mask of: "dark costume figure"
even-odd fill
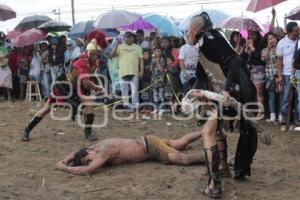
[[[224,35],[216,29],[212,29],[212,24],[207,13],[204,12],[195,17],[202,21],[202,27],[197,29],[196,41],[198,41],[199,49],[207,59],[220,65],[223,72],[227,79],[225,86],[225,93],[229,94],[243,104],[250,102],[255,102],[255,97],[256,91],[254,86],[250,79],[250,75],[245,64],[234,50]],[[225,166],[227,166],[227,146],[226,138],[222,133],[222,120],[216,120],[217,122],[215,139],[216,139],[215,145],[205,149],[205,153],[207,161],[207,167],[210,177],[209,182],[209,186],[205,188],[204,194],[211,197],[220,197],[222,192],[221,183],[221,176],[226,176],[228,171],[228,170],[221,171],[218,166],[220,162],[226,162]],[[250,176],[250,165],[257,148],[257,131],[252,127],[250,123],[245,120],[243,116],[240,116],[240,136],[236,151],[234,167],[235,172],[234,177],[236,179],[243,179],[246,175]],[[208,79],[199,61],[196,74],[200,79],[200,89],[206,89],[206,82]],[[235,110],[229,108],[225,108],[222,114],[229,116],[235,116],[236,114]],[[218,116],[220,114],[218,110]]]
[[[96,40],[93,39],[87,46],[85,53],[81,55],[78,59],[74,60],[72,64],[72,68],[70,72],[67,76],[63,74],[58,77],[54,83],[53,92],[47,100],[43,107],[37,112],[33,118],[21,133],[21,141],[29,141],[29,135],[31,131],[43,118],[46,115],[50,112],[51,106],[53,103],[57,102],[58,104],[62,102],[68,103],[71,105],[73,112],[72,119],[74,120],[77,112],[77,108],[80,103],[90,103],[94,101],[87,97],[91,94],[91,90],[103,92],[103,87],[94,83],[94,81],[88,76],[94,73],[98,65],[97,59],[101,49]],[[84,114],[85,127],[84,134],[86,139],[93,141],[97,139],[95,135],[92,132],[92,127],[94,119],[93,109],[93,105],[85,104],[85,116]],[[63,84],[58,81],[64,81],[70,84]],[[61,98],[68,96],[71,92],[71,96],[67,98]],[[72,86],[73,90],[71,91],[70,85]]]

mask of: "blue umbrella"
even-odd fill
[[[198,15],[205,11],[206,12],[207,12],[211,19],[214,25],[218,25],[219,24],[226,19],[230,17],[231,16],[222,11],[212,9],[209,9],[205,10],[200,10],[192,14],[185,19],[179,26],[181,31],[187,31],[190,21],[193,16]]]
[[[93,25],[94,21],[95,20],[90,20],[86,21],[83,21],[78,23],[71,28],[69,33],[68,34],[69,37],[73,39],[80,37],[80,38],[84,38],[85,35],[95,29]]]
[[[176,26],[173,21],[172,21],[166,17],[156,14],[154,14],[150,13],[152,14],[147,14],[143,15],[143,19],[151,24],[157,29],[158,29],[162,36],[163,35],[176,36],[178,37],[182,35]]]

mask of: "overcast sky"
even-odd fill
[[[271,9],[264,10],[257,13],[253,13],[245,11],[250,0],[75,0],[75,16],[76,22],[92,19],[94,19],[102,13],[112,9],[112,8],[119,9],[124,9],[130,11],[137,12],[142,14],[152,12],[183,19],[195,12],[202,9],[219,9],[233,16],[241,16],[241,14],[254,18],[262,23],[266,23],[270,17]],[[17,18],[9,20],[4,22],[0,21],[0,30],[6,32],[13,29],[22,18],[29,15],[38,14],[46,15],[57,21],[59,16],[54,14],[53,10],[58,10],[60,7],[61,16],[61,20],[70,24],[72,24],[71,10],[71,0],[1,0],[0,4],[5,4],[9,6],[17,12]],[[284,20],[284,14],[288,12],[300,4],[300,0],[289,0],[276,6],[275,8],[278,14],[278,22],[282,27]]]

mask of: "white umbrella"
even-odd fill
[[[142,16],[139,14],[122,10],[112,10],[101,15],[97,18],[94,24],[94,27],[100,29],[112,29],[121,27],[121,26],[130,24],[137,20]]]

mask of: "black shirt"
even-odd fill
[[[295,69],[300,70],[300,37],[299,37],[296,42],[295,50],[293,58],[294,62],[293,65]]]

